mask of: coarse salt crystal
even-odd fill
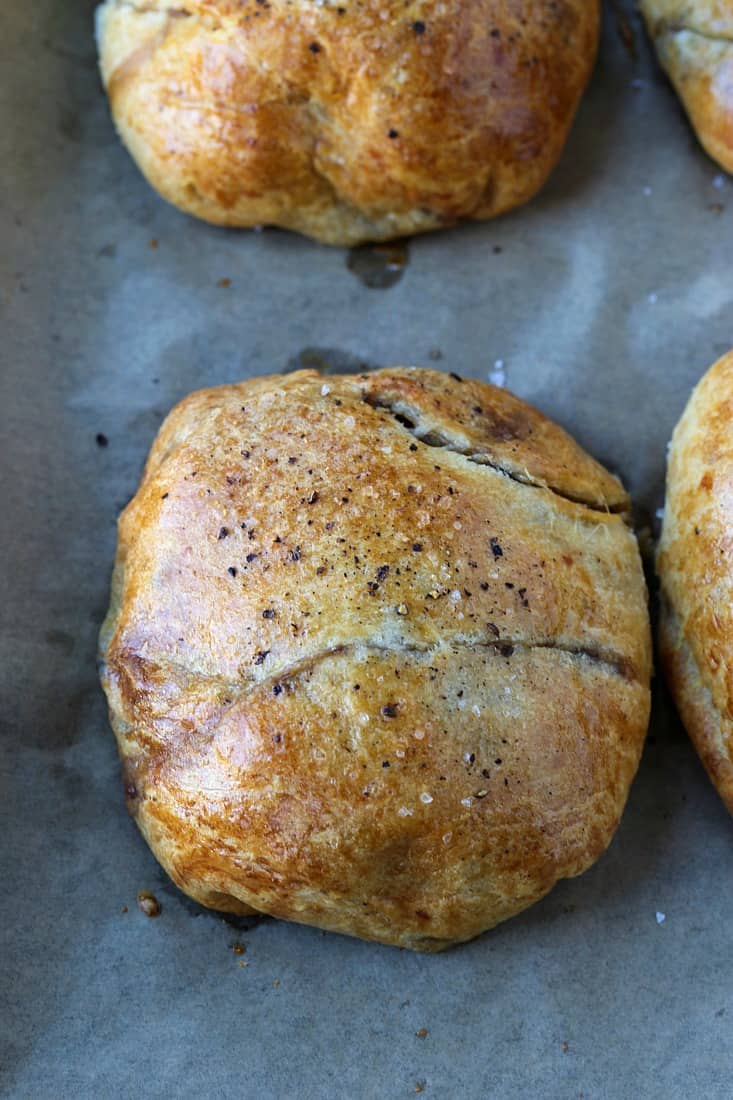
[[[420,796],[420,801],[425,804],[429,804],[433,802],[433,797],[427,792],[422,792]]]
[[[451,593],[450,597],[453,602],[457,602],[461,600],[462,596],[461,597],[461,593],[458,589],[454,589]]]
[[[470,807],[472,802],[471,798],[469,797],[461,800],[461,805],[462,805],[466,807]]]
[[[398,810],[398,816],[405,817],[412,816],[413,812],[411,809],[404,807],[400,807]]]
[[[481,715],[481,711],[479,706],[477,705],[473,705],[472,708],[472,713],[477,717]]]
[[[504,361],[503,359],[496,359],[492,368],[490,369],[488,374],[489,380],[494,386],[503,387],[506,383],[506,371]]]
[[[418,740],[423,740],[425,736],[425,732],[420,729],[416,729],[413,734],[414,738]]]
[[[666,914],[658,911],[656,913],[656,920],[657,924],[663,923],[666,919]]]
[[[326,384],[324,384],[321,389],[321,395],[323,396],[327,396],[330,392],[330,387]]]

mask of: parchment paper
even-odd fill
[[[659,686],[649,744],[618,835],[606,856],[585,877],[560,885],[542,904],[462,949],[427,958],[268,920],[233,925],[185,900],[168,882],[125,813],[114,744],[95,670],[95,639],[106,604],[117,514],[135,488],[146,453],[164,413],[189,390],[307,362],[434,365],[484,379],[497,377],[565,425],[588,449],[622,475],[647,526],[662,502],[666,441],[696,379],[733,341],[733,185],[701,151],[652,55],[631,3],[608,10],[599,65],[561,164],[541,197],[508,218],[414,240],[402,275],[389,289],[370,289],[349,267],[349,256],[280,232],[230,233],[187,220],[151,193],[115,137],[95,70],[91,0],[4,0],[0,9],[2,556],[0,871],[0,1092],[14,1098],[116,1097],[335,1098],[526,1098],[730,1097],[733,1093],[733,827]],[[147,888],[163,903],[156,921],[139,912],[135,896]],[[623,12],[634,34],[618,35]]]

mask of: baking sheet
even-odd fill
[[[498,377],[565,425],[631,487],[641,522],[651,524],[661,501],[666,441],[696,379],[733,341],[733,186],[698,148],[650,52],[631,3],[608,9],[599,65],[562,162],[540,199],[510,217],[413,241],[399,278],[382,290],[364,285],[364,260],[278,232],[229,233],[186,220],[150,192],[115,138],[95,72],[91,0],[4,0],[0,9],[0,194],[2,201],[2,581],[0,863],[0,1094],[14,1098],[138,1096],[290,1098],[497,1097],[731,1097],[733,1067],[733,828],[658,686],[651,735],[621,828],[608,854],[582,878],[560,885],[544,902],[470,945],[437,957],[422,957],[270,920],[231,923],[190,903],[170,885],[125,814],[116,754],[94,665],[96,634],[105,609],[117,513],[134,491],[148,447],[166,410],[191,389],[314,361],[338,365],[423,363],[481,378]],[[159,920],[147,919],[134,902],[145,888],[163,903]],[[619,36],[619,16],[627,17],[632,35]]]

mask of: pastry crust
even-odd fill
[[[733,352],[722,358],[710,369],[694,391],[674,433],[670,451],[664,521],[657,562],[662,592],[660,640],[662,659],[680,714],[707,770],[729,810],[733,809]]]
[[[173,205],[213,223],[232,226],[272,224],[296,230],[329,244],[351,244],[426,231],[467,218],[489,218],[528,200],[544,182],[559,157],[594,60],[599,32],[599,0],[483,0],[397,3],[393,0],[145,0],[107,0],[98,11],[98,39],[102,74],[119,133],[150,183]]]
[[[122,757],[129,808],[160,862],[179,886],[202,904],[236,912],[261,912],[418,950],[434,951],[475,936],[542,897],[558,879],[581,873],[603,852],[615,831],[639,760],[649,712],[650,645],[645,586],[635,539],[626,523],[628,500],[620,484],[543,415],[501,389],[427,370],[397,368],[364,375],[329,377],[306,371],[195,392],[170,413],[153,446],[138,493],[121,517],[111,605],[101,636],[102,677]]]
[[[733,5],[727,0],[641,0],[641,7],[660,60],[682,101],[700,141],[710,156],[729,172],[733,172]]]

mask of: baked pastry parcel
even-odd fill
[[[428,952],[471,938],[543,897],[557,880],[583,871],[605,850],[616,828],[640,757],[649,711],[650,644],[645,585],[623,487],[558,427],[504,390],[429,370],[397,369],[330,378],[308,370],[195,392],[170,413],[154,443],[138,492],[121,517],[111,605],[101,636],[102,677],[121,754],[129,808],[161,864],[180,888],[204,905],[237,913],[259,912]]]
[[[657,562],[661,586],[660,650],[668,681],[685,725],[708,772],[730,812],[733,807],[733,352],[718,361],[699,382],[674,432],[669,457],[664,521]]]
[[[726,0],[641,0],[641,7],[661,63],[680,97],[700,141],[710,156],[729,172],[733,172],[733,4]]]
[[[559,157],[594,61],[599,31],[599,0],[426,0],[406,3],[393,0],[107,0],[98,11],[98,39],[102,73],[119,133],[148,180],[169,202],[209,222],[232,226],[278,225],[332,244],[351,244],[435,229],[463,218],[489,218],[526,201],[540,188]]]

